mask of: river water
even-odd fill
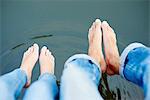
[[[148,25],[149,17],[149,7],[150,3],[146,0],[113,0],[115,1],[107,0],[92,0],[94,1],[82,0],[79,1],[71,0],[64,1],[52,0],[2,0],[0,5],[1,9],[0,14],[1,21],[0,44],[0,73],[1,75],[11,71],[19,67],[21,60],[23,52],[30,46],[34,43],[38,43],[41,47],[45,45],[52,51],[55,56],[56,60],[56,64],[55,73],[59,81],[63,70],[63,65],[67,58],[74,54],[79,53],[87,53],[88,43],[87,37],[88,29],[96,17],[102,20],[107,20],[114,29],[117,35],[119,49],[120,53],[129,43],[137,41],[145,44],[146,45],[150,46],[149,41],[149,23]],[[126,100],[139,100],[143,99],[143,93],[142,89],[132,83],[125,80],[117,75],[111,77],[104,74],[102,80],[101,84],[99,87],[100,93],[105,100]],[[33,82],[38,79],[39,73],[39,64],[37,63],[35,68],[33,72],[33,76],[32,80]],[[20,99],[23,97],[21,95]]]

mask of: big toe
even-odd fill
[[[103,21],[102,24],[102,29],[105,33],[106,32],[114,33],[114,31],[111,27],[107,21]]]
[[[95,22],[95,31],[94,36],[97,42],[97,38],[98,40],[99,41],[101,42],[102,39],[101,38],[102,34],[101,29],[101,23],[100,19],[96,19]]]
[[[38,44],[34,44],[33,46],[34,50],[34,52],[38,54],[39,52],[39,48]]]
[[[100,19],[96,19],[95,22],[95,26],[96,30],[100,30],[101,26],[101,23]]]
[[[103,21],[102,24],[102,28],[103,32],[107,32],[108,30],[108,26],[109,26],[107,22],[108,21]]]

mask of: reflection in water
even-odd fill
[[[115,95],[114,91],[110,91],[108,84],[107,78],[107,74],[102,74],[102,80],[100,81],[102,81],[100,85],[99,86],[99,91],[104,99],[107,99],[116,100],[116,93]]]

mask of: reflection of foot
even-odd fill
[[[32,45],[34,46],[29,47],[27,51],[24,53],[21,66],[21,69],[25,71],[27,75],[28,81],[26,84],[26,86],[29,86],[31,81],[32,69],[33,71],[34,66],[38,59],[39,53],[39,46],[36,44]]]
[[[54,74],[54,66],[55,62],[54,64],[54,58],[50,51],[48,50],[46,46],[42,47],[39,60],[40,61],[40,65],[41,75],[45,73],[49,73]]]
[[[89,46],[88,55],[95,59],[96,61],[100,63],[101,68],[102,72],[105,72],[106,68],[106,66],[102,50],[102,36],[101,25],[101,21],[98,19],[96,19],[96,20],[93,24],[89,30],[88,39],[89,37]]]
[[[115,35],[114,31],[109,25],[106,21],[103,21],[102,23],[103,37],[104,47],[106,59],[107,67],[108,65],[107,69],[107,73],[111,75],[116,74],[120,73],[119,72],[120,61],[118,60],[120,59],[119,56],[118,48],[116,42],[117,42],[116,39],[116,33]]]

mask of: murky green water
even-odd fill
[[[27,48],[29,46],[35,42],[41,46],[46,45],[52,51],[56,58],[56,66],[55,73],[59,81],[63,69],[63,65],[67,58],[76,53],[86,53],[88,47],[87,32],[92,22],[96,18],[100,18],[103,20],[107,20],[115,30],[117,34],[118,40],[118,44],[120,52],[131,42],[138,41],[150,46],[148,30],[149,26],[148,21],[149,21],[149,17],[148,13],[149,9],[148,0],[133,0],[127,1],[123,0],[119,1],[113,1],[109,0],[105,1],[63,1],[37,0],[39,1],[31,0],[2,0],[1,5],[1,11],[0,15],[1,21],[1,27],[0,38],[1,42],[0,55],[0,75],[11,71],[14,69],[19,67],[23,53]],[[143,99],[143,93],[141,89],[137,86],[117,76],[110,77],[104,74],[102,84],[99,88],[101,94],[105,99],[128,100],[139,100]],[[39,65],[38,62],[33,72],[33,81],[37,80],[39,73]]]

